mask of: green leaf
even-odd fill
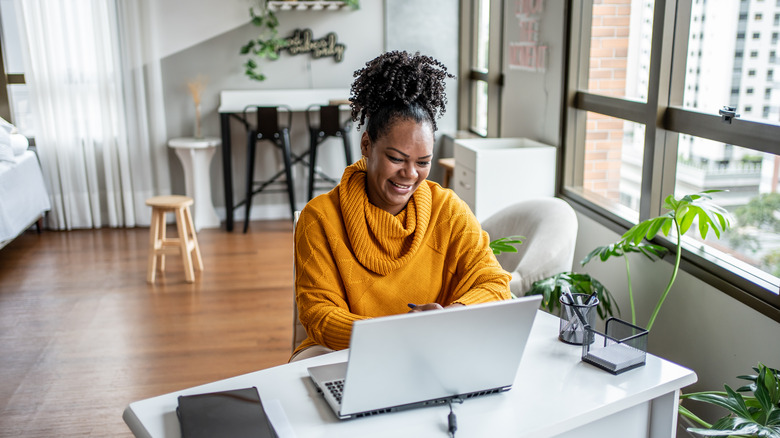
[[[523,243],[524,236],[510,236],[496,239],[490,242],[489,245],[495,255],[499,254],[503,252],[518,252],[518,249],[513,245],[519,245]]]

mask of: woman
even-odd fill
[[[509,298],[509,274],[502,270],[489,247],[489,239],[465,203],[452,192],[426,180],[431,166],[437,117],[445,111],[444,79],[452,77],[441,63],[429,57],[398,52],[388,52],[371,61],[355,73],[356,79],[351,88],[352,118],[365,127],[361,140],[362,159],[346,169],[338,187],[310,201],[301,213],[295,234],[296,256],[296,294],[300,320],[309,335],[296,350],[290,360],[297,360],[348,347],[352,323],[357,320],[407,312],[438,309],[449,306],[466,305]]]

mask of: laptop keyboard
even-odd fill
[[[329,392],[332,394],[339,404],[341,403],[342,399],[344,380],[335,380],[333,381],[325,382],[325,385]]]

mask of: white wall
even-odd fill
[[[525,137],[551,145],[558,146],[560,142],[560,104],[562,97],[563,58],[564,52],[563,30],[564,0],[545,0],[541,14],[526,17],[536,22],[538,33],[534,45],[547,47],[546,61],[542,65],[544,71],[521,70],[510,66],[510,45],[519,43],[528,44],[521,30],[519,17],[517,12],[518,2],[508,0],[504,5],[504,46],[502,52],[503,72],[505,79],[501,100],[501,110],[500,137]]]
[[[148,0],[151,14],[154,18],[154,30],[159,56],[163,58],[199,44],[223,33],[227,32],[247,23],[249,15],[248,11],[251,6],[256,4],[257,0],[221,0],[217,3],[213,0]]]

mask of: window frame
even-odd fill
[[[685,69],[691,18],[691,0],[655,0],[651,46],[648,96],[646,102],[606,96],[588,92],[589,58],[593,0],[571,1],[568,22],[569,35],[566,45],[566,84],[562,131],[563,144],[562,173],[560,177],[560,196],[570,201],[575,208],[620,235],[635,224],[619,213],[621,206],[605,203],[593,195],[577,189],[583,185],[585,142],[585,120],[589,111],[645,125],[645,145],[639,208],[639,221],[663,214],[663,196],[674,192],[677,161],[678,136],[683,133],[760,151],[780,155],[777,146],[772,147],[780,135],[780,124],[734,118],[731,124],[723,123],[720,116],[683,108]],[[680,268],[780,323],[780,295],[777,287],[761,271],[730,266],[711,255],[684,244]],[[653,242],[673,249],[674,245],[668,239],[657,237]],[[684,36],[675,41],[675,34]]]

